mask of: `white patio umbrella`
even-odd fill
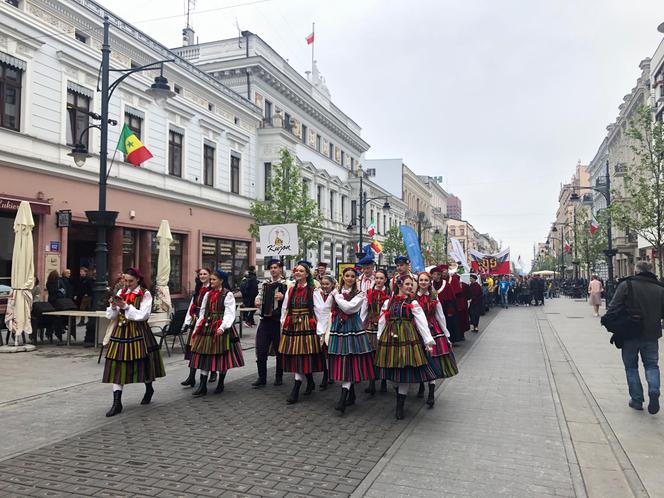
[[[34,221],[29,202],[21,201],[14,223],[15,238],[13,251],[11,279],[12,293],[8,302],[5,320],[8,330],[14,332],[15,340],[14,347],[18,347],[19,337],[24,331],[28,335],[32,334],[31,317],[31,311],[33,299],[32,290],[34,286],[34,258],[32,233],[34,226]]]
[[[170,251],[170,246],[173,240],[168,220],[161,220],[160,226],[157,234],[158,246],[158,254],[156,284],[157,299],[160,299],[162,311],[170,313],[172,306],[168,284],[171,270]]]

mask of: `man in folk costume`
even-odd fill
[[[314,278],[317,282],[320,282],[320,279],[328,273],[328,263],[324,262],[319,262],[316,269],[315,273]]]
[[[443,308],[447,324],[447,328],[450,333],[450,340],[453,344],[458,341],[457,312],[457,305],[456,292],[451,280],[449,273],[449,265],[443,264],[432,269],[431,272],[434,288],[438,294],[438,298]]]
[[[402,277],[409,276],[415,280],[415,276],[410,270],[410,261],[408,257],[401,255],[396,257],[394,261],[396,266],[396,270],[395,274],[390,281],[390,288],[393,293],[398,292],[399,288],[397,284],[397,278]]]
[[[469,285],[461,281],[460,275],[456,274],[451,276],[451,282],[455,291],[457,302],[457,324],[458,341],[465,341],[464,333],[470,329],[470,319],[468,307],[468,301],[470,298],[470,294]]]
[[[361,274],[359,278],[359,282],[360,290],[365,293],[374,286],[375,282],[375,263],[374,259],[372,255],[368,255],[359,260],[358,265],[361,269]]]
[[[281,311],[286,290],[287,283],[283,276],[283,263],[278,259],[271,259],[268,264],[270,279],[263,283],[255,300],[255,305],[260,311],[262,316],[256,335],[256,358],[258,374],[257,380],[251,385],[257,388],[267,385],[267,362],[270,352],[276,356],[276,371],[274,385],[278,386],[283,384],[283,371],[281,355],[277,354],[280,337],[280,325]]]

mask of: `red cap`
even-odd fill
[[[441,273],[445,270],[449,270],[449,265],[445,264],[441,264],[431,269],[430,273],[434,273],[437,272]]]

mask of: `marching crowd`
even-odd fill
[[[395,258],[396,271],[389,274],[376,268],[372,257],[365,257],[355,266],[344,269],[339,283],[322,262],[314,269],[308,261],[299,261],[287,279],[280,260],[271,260],[268,265],[270,278],[260,286],[254,300],[261,316],[256,336],[257,377],[254,388],[267,386],[267,362],[271,355],[276,357],[275,385],[282,385],[284,373],[293,374],[293,386],[285,402],[291,405],[300,401],[300,395],[309,396],[316,388],[314,374],[322,374],[318,388],[325,391],[330,384],[339,383],[339,399],[334,408],[342,415],[356,400],[356,385],[366,383],[365,393],[386,392],[390,382],[396,392],[396,419],[403,419],[407,392],[411,384],[419,385],[418,398],[427,395],[426,403],[433,408],[436,381],[456,375],[458,370],[453,347],[465,340],[465,332],[478,332],[479,318],[485,307],[485,292],[476,275],[470,275],[469,283],[464,281],[445,264],[413,275],[407,256]],[[228,275],[222,271],[203,268],[198,271],[196,288],[192,296],[184,326],[189,332],[184,356],[189,363],[189,375],[181,384],[192,389],[195,397],[208,395],[208,385],[216,382],[214,393],[223,393],[226,372],[245,365],[239,336],[234,326],[236,309],[235,297],[228,284]],[[102,382],[113,384],[113,403],[106,415],[110,417],[121,413],[123,386],[132,383],[145,383],[145,393],[140,404],[150,404],[154,391],[152,382],[165,374],[161,353],[147,323],[152,306],[152,297],[138,268],[130,268],[124,272],[124,283],[111,298],[106,313],[111,323]]]

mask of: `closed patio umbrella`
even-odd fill
[[[32,291],[35,277],[33,243],[32,233],[34,226],[34,222],[29,202],[21,201],[14,223],[15,240],[13,250],[11,280],[12,292],[8,302],[5,320],[8,329],[15,334],[14,348],[18,348],[19,337],[23,333],[30,335],[32,331],[31,320],[31,311],[33,299]],[[35,349],[33,345],[26,345],[23,350]]]
[[[168,220],[161,220],[159,230],[157,234],[158,246],[158,254],[156,284],[157,298],[161,303],[161,311],[170,313],[172,306],[169,288],[168,285],[171,269],[170,250],[170,246],[173,240]]]

